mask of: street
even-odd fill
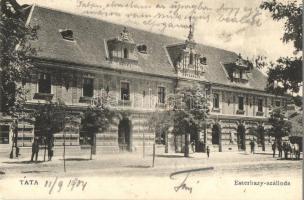
[[[107,155],[93,155],[93,160],[89,160],[89,155],[78,157],[66,157],[66,172],[64,172],[62,157],[54,157],[52,161],[32,163],[25,159],[1,159],[1,182],[0,186],[3,190],[6,198],[15,198],[22,194],[24,198],[32,199],[51,198],[60,198],[75,199],[92,198],[105,199],[109,198],[122,199],[151,199],[160,197],[166,199],[201,199],[203,193],[206,199],[241,199],[245,197],[251,199],[284,199],[296,200],[301,198],[301,184],[302,160],[281,160],[277,158],[273,158],[271,152],[265,153],[249,154],[242,152],[217,152],[211,154],[209,160],[204,153],[190,154],[190,158],[184,158],[182,154],[156,154],[154,167],[152,167],[152,156],[133,153],[126,153]],[[29,191],[36,191],[33,197]],[[266,196],[271,189],[271,196]],[[14,191],[9,186],[13,184]],[[15,194],[15,190],[21,191]]]

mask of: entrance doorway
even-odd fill
[[[128,119],[125,118],[121,120],[118,127],[118,141],[119,149],[122,151],[131,151],[131,121]]]
[[[241,150],[246,150],[245,139],[246,141],[245,134],[245,129],[244,124],[243,126],[242,124],[238,126],[237,131],[237,137],[238,149]]]

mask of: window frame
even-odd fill
[[[120,81],[120,100],[125,101],[130,101],[131,96],[130,87],[130,82],[128,81]],[[128,99],[123,98],[122,87],[123,84],[127,84],[128,86]]]
[[[240,111],[244,111],[244,96],[238,96],[238,110]],[[240,104],[240,99],[242,99],[242,104]]]
[[[166,93],[166,87],[165,87],[161,85],[162,86],[158,86],[157,89],[158,103],[161,104],[165,104],[166,100],[165,101]],[[163,90],[160,90],[161,89]]]
[[[217,93],[213,93],[213,108],[215,109],[219,109],[220,107],[220,101],[219,98],[220,100],[220,95]],[[215,101],[215,96],[217,96],[217,101]],[[216,105],[217,103],[217,107]]]
[[[50,73],[45,72],[41,72],[38,74],[37,87],[37,93],[46,94],[53,94],[52,85],[52,77]],[[40,88],[41,86],[39,85],[43,83],[40,82],[42,74],[44,77],[44,75],[49,76],[49,92],[41,91]],[[45,83],[42,84],[45,85]]]
[[[262,98],[258,98],[257,101],[258,112],[263,112],[263,99]]]

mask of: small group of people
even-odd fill
[[[43,144],[47,146],[48,157],[48,161],[52,161],[51,160],[53,156],[53,145],[54,147],[53,138],[52,136],[48,137],[41,137],[35,136],[33,139],[32,145],[32,149],[31,162],[33,162],[35,156],[35,161],[39,160],[38,159],[38,155],[40,147],[40,143],[43,141],[45,143]]]
[[[282,143],[281,141],[274,141],[272,145],[273,156],[274,158],[276,154],[276,150],[278,150],[278,156],[279,158],[283,158],[283,151],[284,153],[284,159],[288,159],[288,158],[290,154],[290,158],[293,159],[293,155],[295,159],[300,159],[300,153],[299,144],[295,143],[293,145],[290,141],[286,141]]]

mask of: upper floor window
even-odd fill
[[[276,100],[278,101],[275,101],[275,105],[276,107],[280,107],[281,105],[281,104],[280,100]]]
[[[243,79],[243,71],[241,69],[240,74],[240,79]]]
[[[214,95],[213,93],[213,108],[219,108],[219,94],[215,93]]]
[[[93,79],[91,78],[84,78],[83,83],[83,96],[86,97],[93,97]]]
[[[263,112],[263,100],[262,99],[258,99],[258,112]]]
[[[240,96],[238,98],[239,102],[238,100],[238,109],[242,111],[244,110],[244,97]]]
[[[38,93],[46,93],[50,94],[51,92],[51,75],[46,73],[41,73],[40,75],[39,73],[38,88]]]
[[[121,82],[121,100],[130,100],[130,94],[129,83],[127,82]]]
[[[161,103],[165,103],[165,87],[158,87],[158,102]]]
[[[123,58],[128,58],[129,57],[129,53],[127,48],[124,48],[123,53]]]
[[[190,53],[189,64],[192,65],[193,64],[194,56],[192,52]]]

